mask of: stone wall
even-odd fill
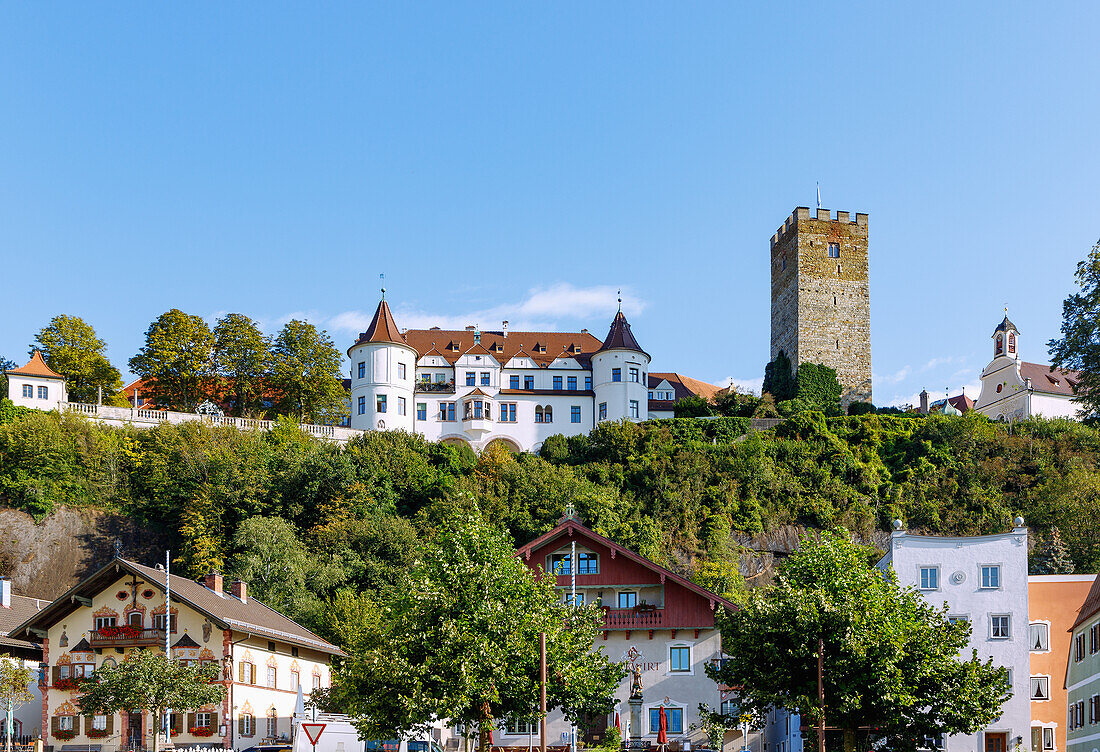
[[[834,219],[828,209],[818,209],[814,214],[806,207],[798,207],[771,239],[772,291],[772,327],[771,358],[784,349],[794,364],[813,362],[835,368],[843,390],[842,405],[872,398],[870,336],[870,303],[868,257],[868,215],[857,212],[853,221],[847,211],[838,211]],[[829,257],[829,243],[839,244],[839,258]]]

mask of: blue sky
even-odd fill
[[[633,328],[657,370],[676,370],[705,380],[759,383],[769,346],[768,239],[796,205],[814,205],[817,180],[825,207],[870,213],[875,403],[907,402],[924,386],[935,393],[975,384],[989,356],[991,331],[1008,305],[1026,360],[1046,361],[1046,341],[1057,334],[1074,267],[1100,235],[1098,4],[1001,3],[824,5],[703,3],[253,3],[101,4],[7,3],[0,8],[0,257],[5,270],[0,355],[20,361],[37,331],[59,312],[83,316],[108,341],[110,358],[124,371],[151,320],[173,306],[214,320],[221,312],[245,312],[273,331],[289,317],[308,315],[346,348],[376,305],[381,271],[400,325],[535,326],[606,333],[621,286]]]

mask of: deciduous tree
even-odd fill
[[[120,373],[105,356],[106,343],[96,335],[94,328],[79,317],[66,315],[57,315],[36,335],[34,347],[40,349],[46,362],[52,369],[65,376],[69,399],[74,402],[93,402],[97,400],[99,387],[103,389],[103,395],[106,399],[122,388]]]
[[[1085,259],[1078,263],[1075,276],[1081,291],[1070,295],[1063,301],[1063,319],[1061,329],[1062,337],[1048,342],[1053,367],[1076,370],[1080,372],[1080,379],[1077,385],[1075,399],[1085,413],[1094,414],[1100,410],[1100,242],[1093,246]]]
[[[341,355],[328,334],[308,322],[293,320],[285,325],[276,338],[271,348],[272,368],[272,385],[279,395],[280,413],[297,415],[301,419],[311,422],[336,422],[347,414],[347,393],[342,384]]]
[[[165,710],[193,710],[204,705],[220,703],[225,696],[225,687],[217,683],[220,671],[218,664],[213,662],[202,665],[185,665],[153,651],[133,651],[116,665],[101,665],[94,673],[91,679],[80,683],[81,694],[76,701],[85,715],[90,715],[138,709],[151,711],[159,729]],[[155,733],[153,751],[159,750],[159,733]]]
[[[31,701],[35,698],[28,688],[32,678],[30,670],[20,666],[8,658],[0,658],[0,704],[6,713],[5,740],[5,752],[10,752],[11,748],[13,732],[12,723],[16,710],[25,703]]]
[[[367,738],[388,738],[427,728],[436,718],[480,726],[482,751],[496,719],[530,719],[539,705],[539,633],[546,632],[549,673],[548,708],[561,708],[569,718],[579,721],[582,715],[610,712],[614,689],[624,674],[623,668],[592,647],[603,618],[595,606],[575,608],[564,605],[550,578],[535,576],[516,556],[509,536],[475,516],[452,520],[440,527],[419,552],[406,585],[383,599],[376,632],[368,638],[360,637],[335,679],[336,693]]]
[[[214,327],[213,368],[222,379],[233,398],[231,411],[233,415],[242,416],[255,414],[263,410],[264,381],[268,378],[269,354],[269,342],[252,319],[240,313],[231,313],[218,320]]]
[[[776,402],[792,398],[795,393],[795,386],[791,361],[785,351],[780,350],[777,354],[775,359],[766,365],[762,389],[762,393],[771,394]]]
[[[967,622],[950,623],[945,609],[932,608],[914,589],[900,587],[892,573],[879,571],[868,563],[866,550],[850,542],[847,531],[825,532],[819,541],[804,537],[800,550],[784,562],[772,587],[756,593],[740,610],[720,616],[724,653],[729,656],[719,668],[708,667],[708,674],[725,685],[741,686],[741,706],[758,717],[775,707],[799,711],[811,724],[820,720],[817,692],[817,655],[819,640],[823,646],[826,725],[843,730],[845,751],[854,749],[857,734],[868,733],[871,746],[882,739],[890,750],[913,749],[925,736],[974,732],[997,718],[1010,692],[1006,668],[979,661],[975,650],[968,659],[959,655],[968,643],[970,628]]]
[[[148,388],[158,406],[192,412],[207,396],[211,371],[211,357],[214,340],[212,332],[201,317],[187,314],[177,309],[173,309],[158,317],[146,331],[144,347],[129,362],[130,369],[149,382]]]

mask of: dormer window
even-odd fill
[[[577,575],[599,574],[598,559],[598,554],[591,552],[577,551]],[[555,575],[571,575],[571,553],[558,553],[550,555],[550,571]]]

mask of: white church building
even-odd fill
[[[478,451],[498,441],[513,451],[537,451],[548,436],[588,434],[599,421],[644,421],[652,417],[671,417],[674,401],[697,391],[710,398],[719,389],[672,373],[650,374],[650,356],[639,345],[624,314],[619,309],[604,341],[583,329],[579,332],[543,332],[509,331],[506,320],[499,331],[483,331],[472,325],[462,330],[426,329],[400,330],[383,295],[369,327],[347,351],[351,366],[351,428],[365,430],[403,430],[417,433],[430,440],[466,444]]]
[[[981,393],[973,408],[994,420],[1003,421],[1021,420],[1033,417],[1060,418],[1077,418],[1080,407],[1073,399],[1079,376],[1075,371],[1052,369],[1049,365],[1020,361],[1020,333],[1006,315],[993,332],[993,359],[981,373]]]

